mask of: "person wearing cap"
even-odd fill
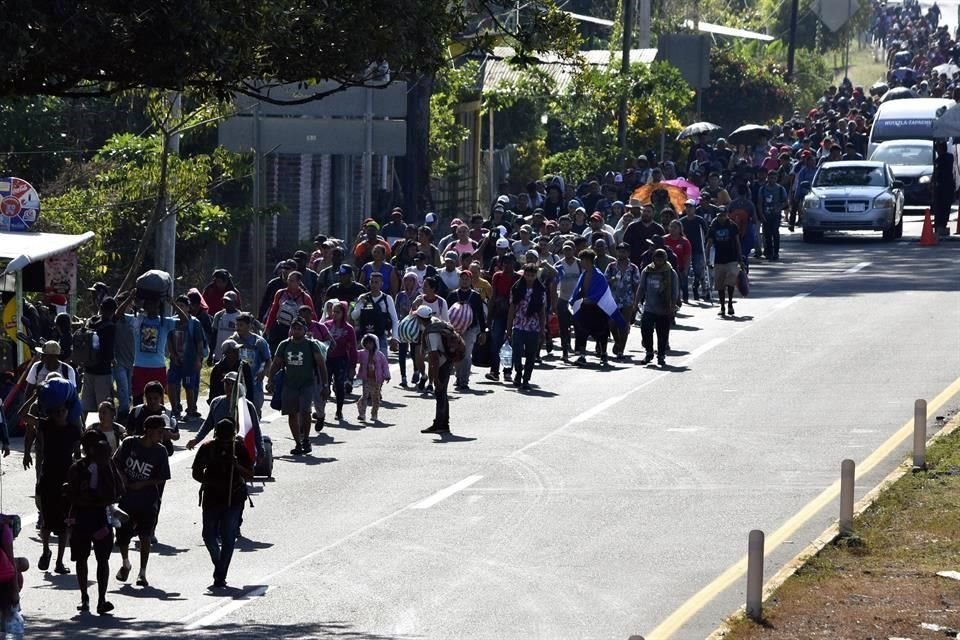
[[[458,287],[449,293],[446,299],[449,308],[456,304],[469,307],[472,312],[472,320],[470,326],[461,334],[465,344],[465,355],[463,360],[456,365],[454,389],[464,390],[469,388],[469,380],[472,364],[472,356],[475,344],[484,345],[486,340],[486,322],[484,304],[480,293],[474,289],[472,272],[463,268],[459,273],[459,280]]]
[[[363,335],[371,334],[376,336],[378,340],[378,347],[386,358],[388,354],[388,346],[396,349],[398,345],[398,329],[399,321],[395,305],[394,299],[383,291],[384,279],[380,272],[374,270],[369,280],[370,291],[360,295],[350,314],[356,331]]]
[[[354,265],[360,267],[373,259],[372,252],[374,246],[383,246],[386,259],[389,259],[391,255],[391,249],[390,244],[379,234],[380,228],[378,223],[372,220],[370,220],[365,223],[363,230],[354,247],[353,253]]]
[[[443,268],[439,271],[437,275],[439,279],[443,284],[441,295],[445,295],[459,286],[459,275],[458,268],[459,254],[455,251],[449,251],[444,254],[444,261]]]
[[[679,277],[668,261],[666,250],[657,248],[654,252],[652,262],[642,270],[638,290],[639,303],[642,308],[641,325],[642,343],[645,350],[644,365],[652,362],[654,355],[653,337],[655,332],[657,337],[657,359],[660,367],[666,367],[665,359],[668,351],[670,327],[680,302]]]
[[[263,383],[267,367],[271,359],[271,353],[269,345],[266,340],[255,332],[256,320],[251,313],[243,312],[236,319],[236,332],[228,338],[238,344],[240,358],[249,368],[252,379],[252,386],[247,387],[247,396],[252,402],[258,415],[262,415],[262,406],[264,402]]]
[[[641,204],[639,200],[631,199],[630,208],[635,212],[638,208],[640,212],[640,218],[633,221],[623,234],[623,241],[630,246],[631,260],[635,264],[641,267],[641,256],[646,252],[649,245],[647,241],[655,235],[665,235],[665,230],[661,225],[654,221],[652,208]]]
[[[496,272],[501,268],[504,257],[508,255],[513,259],[516,259],[511,248],[510,240],[502,237],[496,240],[494,244],[495,248],[495,252],[488,263],[487,270],[491,275]]]
[[[404,220],[404,211],[399,207],[394,207],[390,214],[390,220],[380,230],[380,234],[392,248],[395,244],[406,236],[406,230],[407,226]]]
[[[233,418],[224,418],[216,423],[214,440],[203,444],[195,456],[192,467],[192,477],[201,484],[202,536],[214,567],[212,590],[227,588],[227,575],[240,529],[244,507],[248,496],[247,482],[253,479],[255,462],[241,439],[237,438],[237,426]]]
[[[84,412],[95,412],[103,401],[110,399],[113,395],[113,372],[114,348],[116,329],[114,319],[117,309],[117,304],[113,297],[106,297],[101,300],[98,315],[92,317],[86,322],[82,331],[89,335],[88,361],[76,363],[83,368],[83,383],[81,391],[81,398]],[[75,348],[75,356],[79,353]]]
[[[463,221],[458,217],[451,220],[449,227],[449,233],[442,237],[437,244],[437,246],[440,250],[442,254],[445,254],[450,243],[456,239],[456,233],[458,228],[463,225]]]
[[[168,341],[169,367],[167,374],[168,388],[172,412],[175,420],[182,420],[181,389],[183,389],[187,402],[186,418],[199,418],[200,414],[197,410],[197,397],[199,390],[199,377],[203,359],[203,353],[206,343],[201,323],[193,316],[183,319],[178,319]],[[181,296],[176,300],[182,305],[190,305],[186,296]]]
[[[281,414],[287,416],[291,435],[295,445],[290,453],[295,456],[309,454],[312,448],[309,438],[310,432],[311,408],[314,403],[315,390],[317,385],[324,390],[328,388],[327,369],[322,350],[316,342],[306,338],[306,323],[299,316],[290,323],[290,337],[283,340],[278,346],[267,374],[267,390],[274,392],[274,375],[282,370],[284,374],[281,392]],[[343,409],[338,397],[338,413]],[[351,348],[355,351],[355,343]]]
[[[25,397],[30,398],[36,389],[47,377],[49,373],[56,372],[69,381],[76,389],[77,383],[76,372],[72,366],[60,360],[61,350],[59,343],[54,340],[47,340],[38,351],[37,357],[27,372]]]
[[[228,338],[220,346],[223,356],[219,362],[210,369],[207,404],[212,403],[213,399],[224,393],[224,380],[226,375],[231,372],[243,372],[242,380],[247,397],[252,394],[254,381],[251,369],[244,364],[240,357],[240,346],[235,340]]]
[[[438,434],[442,436],[450,433],[450,415],[448,391],[449,381],[453,368],[453,364],[448,357],[441,332],[442,326],[448,324],[435,316],[434,310],[425,304],[415,308],[414,314],[421,326],[420,349],[429,368],[425,375],[435,395],[435,417],[430,426],[422,429],[420,433]],[[427,380],[421,380],[422,385]]]
[[[563,200],[563,187],[557,183],[552,183],[547,186],[545,198],[541,206],[544,211],[545,218],[549,220],[554,220],[566,213],[566,204]]]
[[[671,249],[667,247],[664,240],[665,236],[656,235],[647,240],[648,249],[643,254],[640,259],[640,263],[638,266],[641,270],[652,262],[654,252],[658,249],[664,249],[668,257],[668,261],[675,270],[679,269],[679,264],[677,256]]]
[[[232,418],[238,414],[234,405],[235,386],[241,377],[237,370],[224,372],[217,395],[211,398],[209,410],[201,425],[194,437],[186,443],[186,449],[191,450],[204,440],[220,421],[226,418]],[[241,394],[240,399],[247,404],[247,408],[250,415],[257,459],[263,454],[263,442],[259,416],[252,402],[246,397]]]
[[[507,229],[508,233],[512,231],[515,223],[515,216],[501,205],[494,205],[491,210],[490,217],[488,220],[484,221],[482,227],[489,232],[494,232],[497,228],[502,226]],[[498,234],[494,234],[495,238],[501,236]]]
[[[204,288],[202,292],[202,296],[207,306],[208,313],[214,315],[224,307],[223,301],[223,297],[227,292],[231,292],[236,296],[235,301],[238,306],[240,305],[240,298],[238,290],[232,280],[232,276],[228,270],[223,268],[218,268],[213,271],[211,280]]]
[[[528,224],[523,224],[519,230],[519,239],[512,243],[511,248],[517,260],[522,261],[527,251],[535,248],[532,238],[533,231],[532,226]]]
[[[412,273],[416,275],[420,284],[428,276],[437,276],[437,269],[433,265],[429,263],[427,255],[421,251],[418,251],[414,256],[414,261],[413,265],[407,268],[406,273]]]
[[[103,282],[97,281],[86,290],[92,294],[92,300],[95,307],[98,308],[103,299],[109,295],[109,287]]]
[[[614,229],[604,223],[602,214],[598,211],[594,211],[590,216],[588,220],[588,228],[583,231],[582,235],[588,239],[588,243],[592,245],[599,239],[605,240],[608,246],[614,246],[614,236],[613,238]]]
[[[211,323],[213,348],[207,364],[214,364],[222,358],[222,343],[236,332],[236,320],[242,312],[239,307],[240,296],[235,291],[228,291],[223,294],[222,301],[223,307],[214,314]]]
[[[370,284],[371,274],[375,273],[379,273],[382,279],[383,290],[394,296],[399,287],[399,278],[393,265],[386,261],[386,253],[381,245],[376,245],[371,252],[372,259],[361,267],[359,283],[369,288]]]
[[[430,229],[431,234],[435,233],[438,229],[439,225],[439,217],[436,213],[432,212],[425,213],[424,222],[424,226]]]

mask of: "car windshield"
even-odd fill
[[[825,167],[818,172],[814,180],[813,187],[855,186],[886,187],[886,181],[883,168],[879,167],[847,166],[845,167]]]
[[[933,156],[932,145],[928,144],[926,145],[917,144],[913,145],[896,145],[882,146],[877,148],[871,157],[871,160],[881,161],[893,165],[932,166],[933,162]]]

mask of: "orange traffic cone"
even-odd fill
[[[934,231],[929,207],[926,211],[920,241],[920,246],[935,246],[938,244],[938,240]]]

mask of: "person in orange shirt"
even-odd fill
[[[380,225],[373,220],[369,220],[365,223],[364,230],[366,237],[360,240],[355,246],[353,253],[354,259],[354,263],[358,268],[373,260],[372,252],[375,246],[383,246],[385,254],[384,259],[389,261],[391,254],[391,248],[384,238],[379,235]]]

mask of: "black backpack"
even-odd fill
[[[72,349],[71,356],[74,363],[81,367],[88,367],[95,366],[98,362],[98,351],[94,347],[94,339],[96,335],[95,331],[85,324],[74,333],[72,337]]]
[[[374,301],[371,294],[367,293],[360,296],[357,302],[361,309],[358,324],[358,328],[361,334],[371,333],[379,337],[392,328],[392,320],[388,311],[388,304],[386,300],[386,294],[381,294],[380,301]]]

